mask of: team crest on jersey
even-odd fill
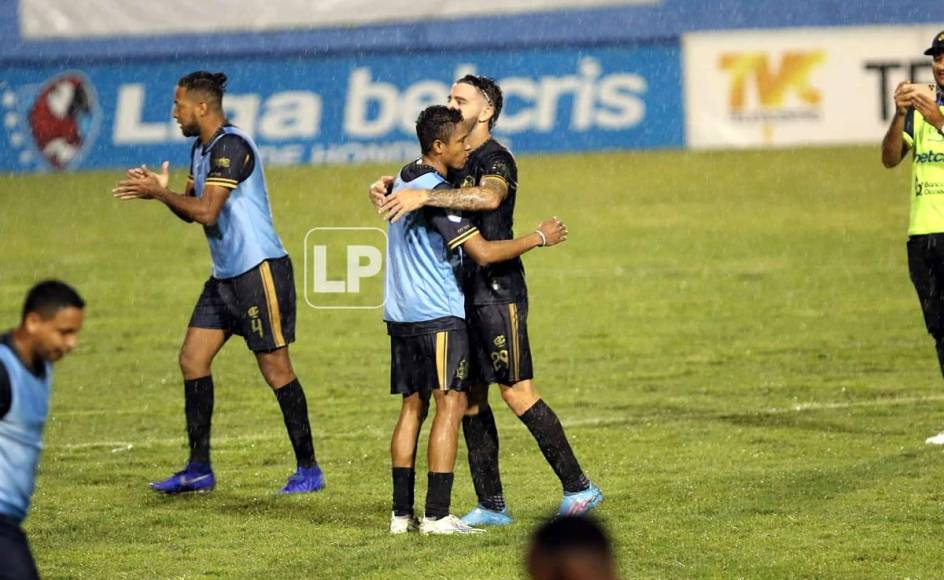
[[[101,115],[96,91],[87,77],[80,72],[72,71],[58,74],[41,83],[16,87],[0,84],[0,101],[3,107],[3,124],[8,150],[15,155],[19,166],[26,169],[47,168],[58,170],[70,169],[78,166],[97,135]]]
[[[214,166],[221,168],[230,168],[231,163],[229,158],[222,157],[214,160]]]
[[[463,358],[459,362],[456,369],[456,377],[461,380],[467,379],[469,374],[469,364],[467,359]]]

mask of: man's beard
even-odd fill
[[[184,137],[195,137],[200,135],[199,125],[193,124],[191,125],[181,125],[181,131]]]

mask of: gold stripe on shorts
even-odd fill
[[[439,384],[439,388],[443,390],[447,389],[446,382],[447,355],[448,347],[448,332],[443,331],[436,333],[436,356],[437,376]]]
[[[513,352],[513,362],[511,379],[513,384],[519,382],[520,370],[520,361],[519,338],[518,328],[517,305],[513,303],[508,305],[509,309],[509,314],[511,329],[511,340]]]
[[[260,272],[266,299],[270,325],[273,335],[276,349],[286,345],[281,326],[281,316],[275,287],[269,263],[268,261],[263,261],[260,265]]]

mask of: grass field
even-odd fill
[[[539,389],[562,418],[582,465],[608,496],[598,512],[617,542],[621,572],[627,577],[940,577],[944,454],[922,441],[944,427],[942,380],[908,277],[904,249],[908,207],[908,169],[883,170],[875,147],[728,153],[655,152],[520,158],[519,230],[555,213],[566,220],[572,235],[565,245],[526,256],[531,299],[530,327]],[[388,344],[378,311],[315,311],[300,301],[294,363],[309,397],[317,453],[329,480],[324,493],[282,498],[274,494],[294,466],[277,405],[240,341],[227,345],[215,366],[214,462],[219,480],[216,492],[198,497],[157,497],[145,484],[178,469],[186,458],[182,390],[175,357],[192,307],[210,262],[201,229],[181,223],[156,202],[116,202],[109,192],[118,172],[2,179],[0,323],[14,326],[26,287],[43,276],[72,281],[90,302],[80,348],[57,367],[55,394],[37,492],[26,528],[42,573],[55,577],[521,578],[522,553],[531,529],[557,506],[561,488],[525,429],[506,409],[497,410],[506,496],[518,524],[471,538],[390,537],[388,440],[399,402],[388,394]],[[268,175],[277,227],[295,262],[299,289],[304,235],[312,226],[377,226],[365,196],[366,184],[390,167],[270,169]],[[462,446],[453,499],[455,513],[475,502]]]

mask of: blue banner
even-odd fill
[[[470,72],[495,77],[505,92],[505,104],[495,133],[517,153],[638,148],[680,147],[685,143],[679,46],[675,43],[625,48],[572,49],[385,56],[320,58],[229,58],[224,61],[188,60],[90,64],[65,70],[43,65],[0,68],[0,105],[4,121],[0,136],[0,171],[122,167],[141,163],[156,164],[165,159],[185,164],[189,148],[170,115],[176,83],[183,74],[201,69],[225,72],[230,78],[223,104],[231,121],[253,135],[268,164],[310,164],[402,160],[418,154],[413,124],[419,112],[429,104],[445,103],[452,81]]]

